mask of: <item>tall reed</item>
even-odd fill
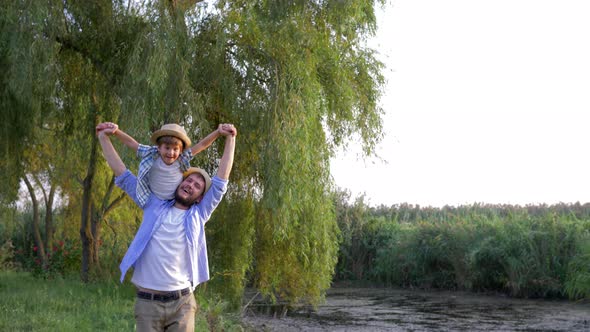
[[[423,208],[407,205],[373,208],[367,208],[364,216],[355,218],[366,224],[368,219],[373,221],[373,231],[362,233],[373,238],[364,238],[358,243],[371,243],[375,254],[373,260],[362,265],[367,269],[363,274],[365,280],[393,286],[503,292],[515,297],[568,297],[575,299],[590,297],[590,205],[574,205],[536,206],[484,205],[475,204],[470,206],[435,208]],[[341,256],[352,257],[358,249],[345,243],[341,248]]]

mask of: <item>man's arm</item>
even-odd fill
[[[194,156],[207,148],[220,136],[220,132],[222,125],[220,124],[217,130],[216,130],[212,132],[204,138],[202,139],[196,144],[191,147],[191,152],[192,156]]]
[[[235,146],[235,140],[237,135],[237,131],[233,125],[229,124],[225,124],[219,129],[220,135],[225,136],[225,142],[224,151],[216,175],[212,180],[213,185],[211,186],[217,189],[207,191],[203,198],[199,203],[195,205],[195,213],[199,213],[201,220],[208,221],[210,216],[221,200],[227,189],[227,182],[233,165]]]
[[[235,142],[237,134],[237,129],[233,125],[229,124],[227,125],[223,125],[219,130],[221,135],[225,136],[225,143],[223,156],[222,156],[217,173],[217,177],[225,180],[229,179],[229,177],[233,164],[235,148]]]
[[[110,139],[107,135],[112,134],[112,129],[104,129],[99,131],[98,132],[98,138],[102,148],[104,156],[108,164],[113,171],[116,176],[120,176],[126,169],[125,165],[118,154],[114,148]]]

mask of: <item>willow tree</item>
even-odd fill
[[[381,112],[377,103],[382,82],[381,65],[364,41],[375,29],[374,1],[224,1],[217,4],[218,15],[201,21],[193,32],[197,36],[195,81],[199,90],[206,94],[213,105],[222,109],[223,117],[237,123],[241,133],[237,155],[237,169],[231,180],[237,185],[232,189],[231,202],[245,196],[253,201],[255,211],[244,215],[252,219],[240,220],[232,211],[214,216],[221,222],[212,223],[215,243],[223,243],[223,238],[231,238],[242,246],[250,240],[240,238],[253,233],[251,256],[254,261],[251,272],[255,286],[267,295],[294,303],[302,300],[317,303],[330,283],[337,257],[337,229],[332,203],[328,194],[331,190],[329,161],[335,150],[355,134],[367,154],[372,153],[381,136]],[[224,248],[213,253],[222,257],[219,272],[223,276],[236,269],[230,267],[232,256],[250,257],[240,249],[228,250],[226,242]]]
[[[202,136],[220,122],[228,121],[237,124],[240,133],[231,187],[228,195],[208,226],[213,283],[233,298],[239,298],[247,278],[267,296],[293,303],[302,301],[317,303],[330,283],[337,257],[337,227],[330,194],[332,186],[329,170],[329,161],[335,150],[355,135],[367,154],[371,154],[381,138],[381,112],[377,103],[383,79],[380,73],[381,64],[364,42],[375,30],[374,1],[218,1],[213,8],[197,7],[172,9],[161,4],[143,10],[149,32],[142,34],[130,59],[123,98],[121,120],[135,136],[147,139],[149,132],[163,119],[184,123],[193,137]],[[204,154],[195,162],[213,172],[212,154]]]
[[[120,102],[116,92],[125,67],[128,50],[141,26],[140,19],[120,2],[102,1],[85,2],[48,0],[44,1],[26,1],[2,2],[0,18],[0,69],[4,74],[0,80],[0,94],[2,137],[1,149],[11,161],[3,163],[2,167],[13,168],[15,176],[9,180],[24,178],[23,153],[26,147],[44,143],[36,141],[39,137],[35,132],[43,129],[52,132],[51,142],[59,145],[58,152],[45,164],[62,165],[62,172],[70,171],[67,176],[61,176],[62,185],[77,179],[78,185],[68,192],[71,204],[80,202],[80,236],[84,247],[82,261],[82,277],[85,281],[96,257],[94,251],[97,235],[94,229],[93,213],[103,200],[95,188],[95,176],[99,171],[97,141],[93,130],[100,118],[113,118],[118,112]]]
[[[234,122],[240,132],[229,193],[207,227],[211,255],[212,285],[237,301],[247,279],[269,297],[293,303],[318,303],[330,283],[337,257],[338,231],[330,193],[332,189],[329,162],[335,151],[355,137],[366,154],[372,154],[382,136],[381,111],[377,103],[383,81],[380,63],[364,41],[375,32],[374,6],[381,1],[358,0],[292,1],[280,0],[219,1],[207,5],[198,1],[159,0],[140,2],[122,1],[23,1],[2,5],[14,16],[1,22],[0,53],[9,57],[0,64],[12,74],[1,80],[2,104],[26,109],[26,117],[42,123],[46,110],[35,103],[40,100],[53,101],[53,113],[64,117],[64,129],[80,142],[83,187],[81,233],[84,238],[85,209],[93,202],[93,176],[97,163],[96,143],[92,127],[100,119],[117,120],[122,128],[142,142],[147,142],[151,132],[167,121],[183,124],[195,142],[222,122]],[[220,145],[215,145],[192,162],[214,173]],[[29,31],[19,43],[11,43],[7,31]],[[20,114],[9,112],[1,120],[21,122]],[[23,9],[27,9],[35,23],[21,20]],[[19,65],[31,73],[26,79],[19,76]],[[24,54],[24,60],[14,57],[13,47]],[[30,127],[18,125],[25,138]],[[29,55],[31,42],[39,57]],[[127,158],[128,165],[134,168],[137,161]],[[20,95],[27,90],[33,102]]]

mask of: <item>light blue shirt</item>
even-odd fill
[[[206,240],[204,227],[211,215],[222,199],[227,189],[228,180],[224,180],[214,175],[212,179],[210,188],[199,203],[194,204],[185,212],[184,223],[189,254],[189,265],[190,276],[193,287],[209,279],[209,275]],[[126,273],[135,263],[141,255],[155,232],[162,223],[167,211],[174,205],[175,200],[161,200],[151,193],[143,209],[144,213],[142,222],[120,265],[121,275],[120,281],[123,282]],[[115,179],[115,183],[122,189],[139,205],[136,194],[137,178],[128,169]]]

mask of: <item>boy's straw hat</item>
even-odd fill
[[[183,127],[177,124],[164,124],[161,128],[153,133],[151,137],[151,141],[155,144],[157,143],[157,139],[163,136],[172,136],[182,140],[184,144],[184,148],[187,148],[191,146],[191,141],[187,135]]]
[[[205,189],[203,193],[203,194],[207,192],[209,189],[211,185],[211,181],[210,177],[206,171],[200,168],[194,167],[190,167],[188,170],[183,173],[183,179],[184,179],[190,175],[195,173],[199,173],[200,174],[204,177],[205,181]]]

